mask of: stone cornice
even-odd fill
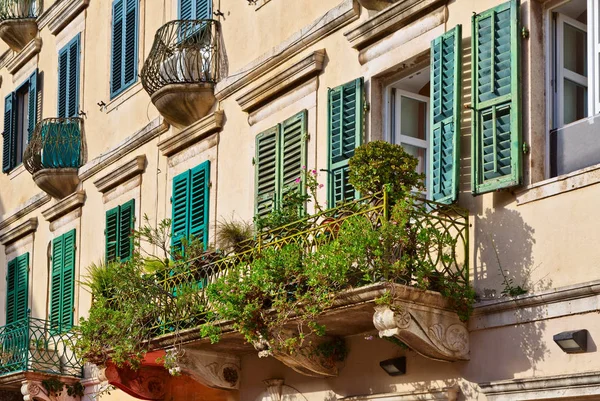
[[[105,193],[131,178],[141,174],[145,171],[146,165],[146,155],[140,155],[135,157],[128,162],[105,175],[99,178],[93,182],[96,187],[101,193]]]
[[[59,201],[50,207],[41,212],[42,214],[47,221],[52,222],[63,216],[71,211],[82,207],[85,202],[86,196],[84,190],[74,193]]]
[[[359,18],[360,14],[360,7],[355,0],[343,0],[340,4],[292,35],[275,47],[236,72],[230,74],[215,86],[215,97],[220,101],[255,81],[259,77],[263,76],[268,72],[308,47],[326,37],[342,27]]]
[[[12,229],[3,233],[0,233],[0,244],[7,245],[12,243],[19,239],[24,237],[29,234],[35,232],[38,226],[38,221],[37,216],[29,219]]]
[[[394,32],[412,22],[424,11],[432,7],[436,7],[447,2],[447,0],[404,0],[396,3],[376,14],[357,27],[344,33],[353,48],[361,49],[375,41]]]
[[[339,401],[372,401],[370,400],[379,401],[426,401],[437,400],[456,401],[460,390],[458,386],[449,387],[440,389],[431,389],[424,391],[398,392],[392,393],[372,394],[361,396],[353,396],[336,398]]]
[[[255,109],[304,81],[318,72],[322,71],[325,54],[325,50],[321,49],[313,52],[303,59],[291,66],[282,70],[281,74],[276,74],[273,79],[269,79],[262,83],[253,87],[236,99],[243,111],[249,112]]]
[[[42,192],[31,198],[21,205],[15,210],[0,221],[0,230],[3,230],[23,217],[37,209],[51,200],[50,196],[43,192]]]
[[[88,7],[90,0],[70,0],[61,2],[61,7],[55,10],[48,24],[49,29],[52,34],[56,35],[83,10]]]
[[[13,57],[14,56],[13,52],[10,48],[0,55],[0,69],[4,67]]]
[[[24,64],[41,51],[42,44],[42,40],[39,36],[31,41],[18,53],[7,64],[7,69],[11,74],[15,74]]]
[[[176,134],[170,136],[159,142],[158,145],[159,150],[166,156],[170,156],[176,153],[180,150],[206,137],[211,134],[219,131],[222,129],[224,122],[224,110],[218,110],[213,113],[205,117]]]
[[[79,169],[79,178],[84,181],[129,153],[143,145],[169,129],[170,125],[161,118],[156,118],[143,128],[124,140],[115,147],[88,162]]]

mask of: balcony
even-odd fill
[[[0,0],[0,37],[10,48],[16,52],[21,50],[37,35],[38,29],[36,18],[41,14],[42,8],[42,0]]]
[[[207,115],[215,103],[214,86],[218,79],[219,65],[219,23],[214,20],[181,20],[170,22],[161,27],[156,34],[153,46],[141,72],[141,80],[144,88],[151,97],[152,102],[169,123],[180,128],[185,127]]]
[[[44,320],[27,317],[13,323],[0,328],[0,342],[1,346],[0,361],[0,386],[4,389],[14,387],[20,387],[22,381],[31,379],[38,380],[42,377],[55,376],[74,378],[82,378],[82,365],[69,347],[72,336],[70,332],[60,330]]]
[[[32,175],[38,187],[54,198],[61,199],[71,194],[76,190],[79,183],[78,170],[86,161],[86,150],[84,137],[83,122],[82,118],[51,118],[42,120],[36,127],[33,135],[24,153],[23,159],[25,167]]]

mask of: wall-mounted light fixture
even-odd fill
[[[553,339],[556,343],[564,352],[569,353],[581,353],[587,351],[587,343],[588,331],[584,329],[582,330],[568,331],[559,333],[553,336]]]
[[[404,375],[406,372],[406,357],[400,357],[396,358],[390,359],[380,362],[380,366],[387,374],[391,376],[395,376]]]

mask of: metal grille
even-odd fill
[[[0,21],[19,19],[36,18],[41,14],[42,6],[42,0],[0,0]]]
[[[0,328],[0,344],[1,348],[0,359],[0,376],[20,372],[41,372],[59,375],[82,377],[82,364],[70,347],[72,336],[71,332],[62,330],[49,322],[44,320],[27,317],[13,323]]]
[[[43,169],[74,168],[78,168],[86,162],[86,152],[83,127],[83,120],[80,118],[51,118],[42,120],[36,127],[33,135],[24,153],[23,157],[25,168],[32,174]]]
[[[151,51],[143,66],[141,73],[141,82],[150,96],[163,87],[171,84],[216,83],[218,79],[219,64],[218,41],[219,26],[216,20],[179,20],[167,23],[157,31]]]

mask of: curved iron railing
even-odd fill
[[[163,87],[170,84],[201,83],[216,83],[218,79],[219,63],[218,45],[219,41],[219,25],[217,20],[178,20],[167,23],[157,31],[151,51],[143,66],[141,73],[141,83],[150,96]]]
[[[0,0],[0,21],[20,19],[36,18],[41,14],[43,1],[41,0]]]
[[[83,126],[83,119],[74,117],[72,118],[51,118],[42,120],[36,127],[33,135],[24,153],[23,161],[26,169],[32,174],[44,169],[73,168],[78,168],[86,162],[86,153]]]
[[[48,321],[27,317],[10,324],[0,327],[0,376],[18,372],[41,372],[59,375],[82,377],[82,364],[70,347],[72,336],[71,332],[58,329]]]

